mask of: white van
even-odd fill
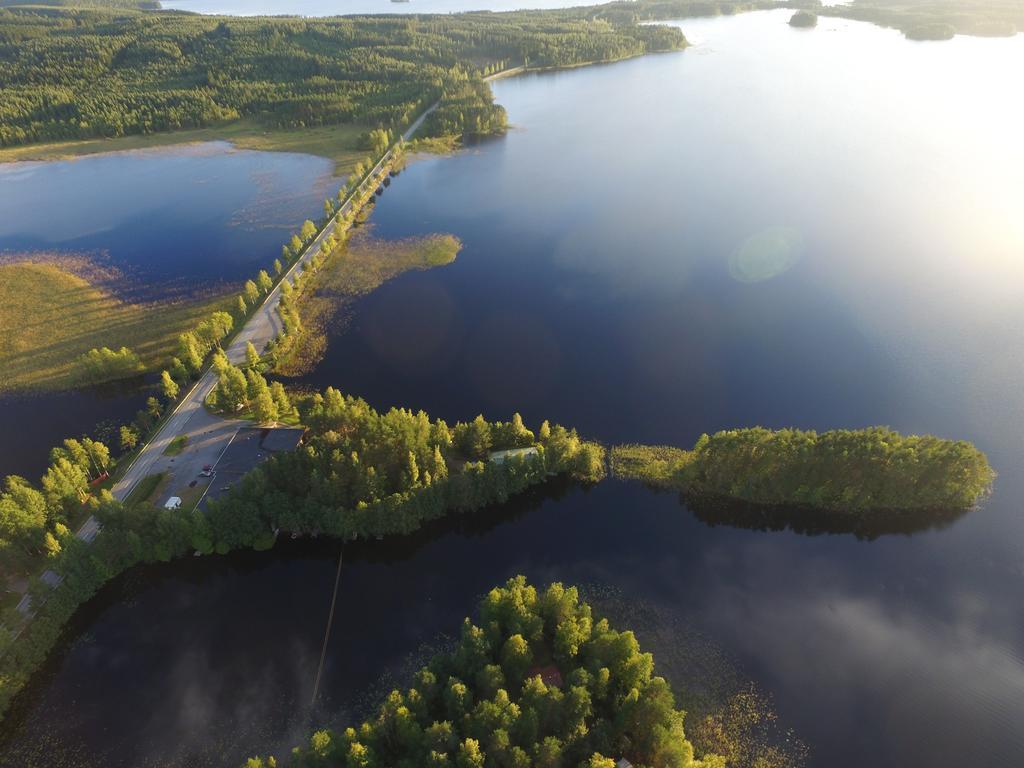
[[[164,508],[170,510],[175,510],[180,508],[182,504],[182,498],[175,496],[171,496],[165,503]]]

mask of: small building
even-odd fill
[[[177,496],[172,496],[164,503],[164,508],[168,510],[175,510],[180,508],[182,504],[182,499]]]
[[[633,768],[632,763],[625,758],[620,758],[616,764],[616,768]]]
[[[494,451],[489,454],[489,461],[498,464],[502,464],[512,459],[521,459],[534,456],[538,454],[538,450],[536,446],[511,449],[499,451]]]

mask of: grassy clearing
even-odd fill
[[[138,354],[148,369],[156,369],[166,363],[179,335],[215,310],[232,308],[234,296],[159,304],[135,304],[122,301],[103,288],[59,264],[41,261],[0,264],[0,371],[0,392],[33,389],[59,389],[75,386],[75,360],[92,348],[128,346]]]
[[[668,488],[673,486],[673,480],[675,473],[691,459],[691,452],[669,446],[634,445],[618,445],[611,449],[610,458],[611,472],[614,477],[630,480],[638,480],[656,487]]]
[[[167,456],[177,456],[181,454],[187,445],[188,439],[188,435],[177,435],[169,444],[163,453]]]
[[[423,270],[452,263],[461,247],[461,242],[453,235],[435,235],[388,242],[377,240],[364,231],[334,251],[325,265],[311,280],[297,302],[304,330],[277,363],[275,373],[286,376],[298,376],[311,370],[323,357],[326,350],[328,329],[348,320],[347,311],[355,299],[372,291],[388,280],[410,270]]]
[[[160,486],[162,486],[167,478],[165,473],[157,473],[146,476],[139,481],[125,500],[125,504],[135,504],[145,502],[150,500]]]
[[[347,173],[367,155],[367,150],[359,148],[359,137],[368,129],[355,125],[341,125],[289,130],[281,129],[267,129],[250,120],[241,120],[220,126],[146,135],[135,135],[114,139],[96,139],[18,146],[0,149],[0,162],[36,160],[65,160],[100,153],[144,149],[219,140],[231,141],[237,148],[267,151],[279,151],[312,154],[334,160],[336,174]]]

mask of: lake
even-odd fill
[[[186,298],[229,290],[279,258],[281,247],[306,218],[321,216],[324,197],[335,195],[341,182],[334,178],[331,160],[302,154],[238,150],[225,142],[207,142],[177,147],[101,154],[68,161],[0,163],[0,258],[9,254],[84,256],[103,270],[115,269],[120,277],[104,280],[104,285],[128,300]],[[118,425],[129,422],[150,393],[129,385],[74,392],[0,396],[0,433],[22,437],[0,445],[0,477],[14,472],[34,479],[45,470],[49,449],[66,438],[97,434],[97,425],[106,422]]]
[[[382,238],[451,231],[465,243],[455,264],[428,272],[406,274],[360,301],[347,331],[331,338],[327,358],[303,383],[338,386],[381,407],[402,404],[448,418],[552,418],[605,441],[692,443],[702,432],[755,424],[823,429],[877,424],[975,441],[1001,475],[981,508],[936,528],[912,525],[910,534],[818,535],[748,529],[682,506],[674,496],[608,480],[595,488],[553,487],[486,514],[446,522],[409,539],[347,546],[319,708],[308,708],[340,548],[326,541],[136,570],[115,581],[79,614],[67,640],[4,725],[7,765],[238,764],[244,756],[294,743],[315,724],[345,725],[383,685],[401,681],[410,655],[456,629],[483,591],[520,571],[539,583],[559,578],[648,607],[666,631],[640,632],[661,659],[712,656],[771,696],[781,724],[807,743],[811,766],[959,766],[1024,764],[1024,644],[1022,522],[1024,281],[1019,257],[1024,247],[1024,118],[1011,75],[1024,65],[1024,38],[916,44],[887,29],[825,18],[814,31],[790,29],[781,11],[681,23],[693,48],[606,66],[499,81],[493,87],[515,127],[509,134],[451,157],[416,161],[387,189],[370,220]]]
[[[0,253],[75,253],[95,256],[103,264],[125,273],[124,290],[139,298],[206,292],[242,282],[279,257],[282,246],[307,217],[322,215],[323,198],[335,195],[341,182],[333,177],[333,161],[304,154],[238,150],[226,142],[216,141],[165,148],[99,154],[66,161],[0,163]]]

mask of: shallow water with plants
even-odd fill
[[[36,255],[73,253],[95,257],[102,265],[122,272],[114,287],[120,295],[165,299],[170,295],[206,294],[246,279],[280,255],[281,246],[305,219],[322,213],[323,199],[337,192],[331,160],[294,153],[239,150],[224,142],[213,141],[181,146],[100,154],[65,161],[0,163],[0,253]]]
[[[957,39],[938,45],[910,43],[893,30],[822,18],[814,31],[792,29],[781,11],[683,23],[692,49],[606,66],[499,81],[493,88],[515,127],[507,137],[411,165],[382,197],[373,215],[375,234],[388,240],[451,232],[464,246],[453,264],[396,278],[357,303],[347,329],[329,337],[324,361],[301,381],[363,395],[375,406],[405,405],[446,418],[551,418],[605,441],[692,446],[702,432],[753,425],[823,430],[887,424],[902,432],[972,440],[999,471],[992,495],[976,510],[939,519],[810,520],[726,507],[688,508],[674,495],[608,479],[592,489],[556,486],[485,515],[457,518],[408,538],[345,547],[339,601],[318,706],[309,706],[340,547],[329,542],[284,543],[272,552],[195,559],[128,572],[81,611],[62,646],[4,724],[3,758],[11,765],[229,764],[300,742],[314,725],[348,723],[384,683],[398,685],[409,655],[453,632],[482,592],[518,572],[540,585],[556,578],[638,601],[665,623],[640,638],[657,658],[698,658],[680,684],[693,690],[722,673],[707,658],[726,659],[731,676],[770,694],[783,734],[792,728],[815,766],[881,765],[998,766],[1024,763],[1024,621],[1018,608],[1024,587],[1020,560],[1024,410],[1019,330],[1024,324],[1020,253],[1024,243],[1023,117],[1008,74],[1024,66],[1024,40]]]

